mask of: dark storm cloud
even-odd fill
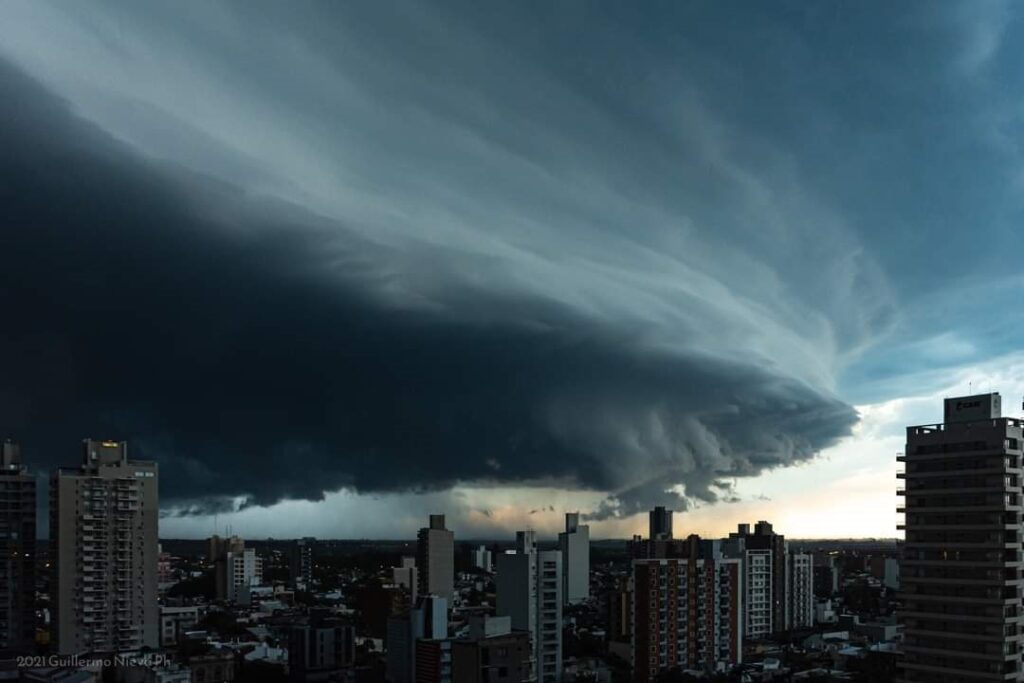
[[[5,328],[0,338],[0,421],[37,465],[76,462],[76,441],[88,435],[129,439],[136,455],[160,460],[162,499],[194,513],[233,495],[263,506],[285,498],[317,499],[344,486],[360,491],[435,490],[461,482],[551,482],[609,492],[610,498],[596,516],[629,513],[656,502],[685,503],[668,489],[682,484],[687,495],[710,501],[730,493],[724,480],[806,460],[849,431],[856,413],[823,390],[763,363],[701,351],[684,343],[672,350],[641,326],[611,325],[554,297],[470,286],[465,268],[450,272],[451,250],[438,245],[372,242],[344,222],[312,215],[292,205],[252,197],[240,188],[179,168],[156,164],[69,113],[66,105],[6,65],[0,71],[0,203],[4,211],[0,240],[0,302]],[[461,257],[483,280],[495,263],[472,253]]]

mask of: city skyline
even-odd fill
[[[496,538],[529,526],[554,538],[566,512],[580,511],[594,538],[626,538],[644,529],[650,506],[674,508],[676,528],[712,538],[746,520],[771,519],[792,538],[896,536],[895,460],[906,425],[937,422],[941,397],[1001,390],[1009,417],[1018,415],[1024,384],[1021,322],[1012,313],[1024,283],[1020,275],[1021,80],[1010,45],[1022,29],[1016,7],[999,3],[763,7],[570,5],[550,8],[398,5],[324,6],[297,13],[277,4],[192,5],[182,12],[134,3],[68,4],[7,2],[0,11],[0,174],[6,217],[0,302],[12,322],[0,342],[0,436],[21,443],[24,463],[38,476],[68,458],[82,438],[122,440],[161,468],[162,537],[202,538],[230,527],[244,537],[411,538],[429,513],[443,512],[458,538]]]

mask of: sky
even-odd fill
[[[163,537],[202,537],[229,529],[248,537],[409,538],[431,512],[444,512],[459,538],[500,538],[526,526],[553,535],[566,511],[582,511],[597,539],[643,533],[651,505],[677,510],[676,533],[725,534],[739,522],[766,519],[791,538],[896,536],[896,461],[906,425],[938,422],[943,396],[1000,390],[1014,416],[1024,389],[1021,315],[1024,184],[1024,103],[1021,8],[1009,2],[880,3],[600,2],[151,3],[11,1],[0,4],[0,309],[0,432],[18,441],[35,471],[77,463],[82,437],[126,439],[132,456],[159,462]]]

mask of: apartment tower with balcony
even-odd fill
[[[536,546],[536,536],[534,531],[519,531],[516,538],[516,548],[498,556],[496,572],[496,615],[511,617],[511,628],[529,632],[533,654],[531,662],[531,679],[541,683],[561,683],[563,646],[563,594],[562,553],[558,550],[539,550]]]
[[[692,535],[687,541],[690,557],[634,559],[632,569],[633,586],[630,625],[632,648],[633,680],[637,683],[650,683],[669,670],[676,669],[706,672],[725,672],[742,663],[743,637],[743,595],[742,558],[725,558],[716,548],[716,542],[704,542]]]
[[[1022,420],[1001,417],[1001,401],[998,393],[946,399],[944,423],[908,427],[905,454],[898,457],[905,463],[905,489],[898,492],[906,498],[898,511],[904,514],[905,545],[901,565],[900,619],[905,635],[898,671],[899,681],[937,683],[996,681],[1024,681],[1021,663],[1022,620],[1021,464]]]
[[[51,590],[56,622],[55,631],[57,653],[65,654],[135,651],[145,646],[159,648],[158,567],[158,475],[156,463],[128,460],[126,442],[88,440],[83,441],[83,461],[79,467],[60,468],[52,474],[50,500],[50,534],[53,574]]]

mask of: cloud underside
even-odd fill
[[[363,492],[440,490],[462,482],[493,484],[547,483],[608,493],[596,517],[631,513],[657,502],[685,507],[684,497],[712,501],[729,496],[729,481],[806,460],[850,431],[857,414],[822,388],[753,357],[719,353],[711,332],[700,347],[685,337],[654,343],[643,325],[618,324],[536,291],[475,286],[465,278],[467,259],[481,282],[494,264],[479,255],[466,256],[453,276],[458,250],[428,243],[380,243],[338,219],[315,216],[292,204],[260,198],[219,180],[147,160],[69,112],[63,104],[13,68],[0,69],[0,199],[5,210],[0,239],[0,306],[5,313],[0,345],[0,413],[3,429],[21,441],[35,467],[77,462],[76,441],[85,436],[127,438],[134,455],[160,461],[162,501],[193,512],[209,511],[226,498],[244,496],[249,504],[268,505],[285,498],[316,500],[341,487]]]

